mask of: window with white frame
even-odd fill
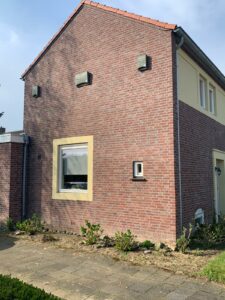
[[[139,161],[134,161],[133,164],[133,177],[136,178],[140,178],[144,176],[143,166],[143,162]]]
[[[209,88],[209,111],[213,114],[215,114],[215,89],[210,83]]]
[[[206,109],[206,80],[201,76],[200,75],[199,82],[199,92],[200,102],[200,106],[204,109]]]
[[[88,188],[88,144],[74,144],[72,145],[61,145],[59,148],[59,175],[58,173],[59,179],[59,192],[86,192]]]

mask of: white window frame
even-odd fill
[[[207,82],[205,78],[200,75],[199,80],[199,99],[201,108],[206,109],[206,101],[207,101],[206,97],[207,93],[206,94],[207,88]]]
[[[215,108],[216,102],[215,87],[213,85],[209,84],[209,109],[210,113],[214,114],[215,116]],[[212,98],[210,97],[213,96]]]
[[[143,162],[141,161],[134,161],[133,166],[133,177],[136,178],[143,178],[144,176],[144,171]],[[141,165],[141,172],[138,171],[138,165]]]
[[[71,149],[71,148],[75,149],[79,148],[86,148],[87,150],[87,156],[88,154],[88,144],[84,143],[85,144],[78,144],[64,145],[60,145],[59,148],[59,154],[58,156],[59,160],[58,165],[59,163],[58,181],[59,192],[62,193],[86,193],[88,192],[88,188],[87,186],[87,190],[79,189],[65,189],[61,188],[62,186],[62,150]],[[87,183],[88,185],[88,180]],[[88,173],[88,169],[87,172]],[[86,175],[88,176],[88,174]],[[88,157],[87,158],[88,160]]]

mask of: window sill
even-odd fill
[[[139,177],[141,178],[133,178],[130,180],[135,181],[147,181],[147,179],[143,177]]]

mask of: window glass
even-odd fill
[[[142,165],[140,164],[138,164],[138,173],[142,173]]]
[[[135,161],[133,164],[133,169],[134,167],[133,173],[134,177],[143,177],[143,162],[139,162]]]
[[[59,176],[60,188],[62,190],[84,190],[84,191],[88,189],[88,169],[87,165],[88,159],[88,152],[87,145],[72,145],[70,146],[61,146],[60,151],[60,166],[59,170],[60,172]]]
[[[214,87],[210,86],[209,89],[209,108],[211,113],[215,114],[215,91]]]
[[[206,81],[201,77],[199,81],[200,97],[200,103],[201,107],[205,109],[206,107]]]

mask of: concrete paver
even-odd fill
[[[161,300],[202,300],[220,300],[225,299],[225,289],[219,285],[176,275],[159,269],[153,266],[144,267],[134,266],[124,262],[115,261],[112,259],[98,254],[78,253],[74,253],[73,250],[56,248],[42,244],[37,244],[21,240],[14,240],[0,236],[0,274],[9,274],[43,289],[64,299],[73,300],[134,300],[149,300],[154,299]]]

